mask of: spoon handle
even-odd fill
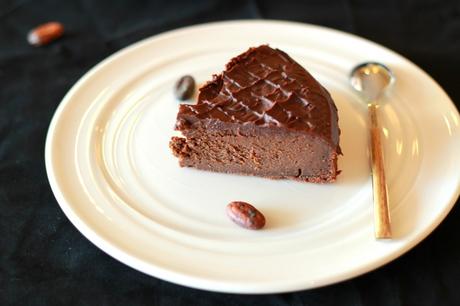
[[[377,103],[368,103],[368,111],[370,126],[370,145],[373,191],[374,215],[374,221],[375,239],[389,239],[392,237],[390,220],[390,216],[388,204],[388,196],[384,170],[383,155],[381,140],[381,130],[377,115],[378,107]]]

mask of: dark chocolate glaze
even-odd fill
[[[193,105],[181,105],[177,118],[176,129],[181,130],[187,129],[192,126],[198,121],[218,121],[241,124],[253,124],[257,126],[285,128],[302,132],[313,133],[323,138],[340,153],[338,120],[336,107],[328,91],[323,87],[301,66],[285,53],[278,49],[272,49],[267,44],[251,49],[232,59],[226,66],[226,70],[219,75],[215,75],[212,80],[201,88],[197,104]]]

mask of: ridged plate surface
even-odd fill
[[[60,205],[73,224],[90,240],[107,253],[128,265],[153,276],[187,286],[216,291],[248,293],[282,292],[317,287],[347,279],[376,268],[396,258],[425,238],[445,217],[458,197],[460,172],[459,115],[450,99],[432,79],[408,60],[385,48],[355,36],[317,26],[273,21],[237,21],[202,25],[178,30],[147,39],[120,51],[93,68],[66,94],[51,123],[46,144],[46,164],[50,183]],[[168,149],[178,107],[172,92],[173,83],[183,74],[192,74],[200,84],[222,70],[229,59],[251,47],[264,43],[283,50],[312,73],[331,93],[338,107],[343,155],[338,161],[342,173],[335,184],[322,185],[211,173],[181,168]],[[375,241],[373,237],[371,180],[368,165],[366,108],[348,86],[348,73],[354,65],[365,60],[381,61],[394,71],[397,81],[381,109],[391,212],[395,239],[391,241]],[[267,218],[267,227],[260,231],[249,231],[236,227],[225,215],[225,205],[232,200],[244,200],[259,208]]]

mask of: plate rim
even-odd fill
[[[456,190],[451,195],[448,204],[429,226],[420,231],[416,238],[410,241],[388,256],[370,262],[366,265],[342,274],[333,280],[319,281],[312,286],[288,284],[284,286],[264,284],[263,288],[246,284],[232,284],[228,281],[219,282],[218,280],[189,275],[165,269],[157,265],[146,263],[121,249],[105,238],[101,237],[72,210],[70,205],[65,198],[53,169],[52,147],[53,137],[58,120],[65,107],[71,100],[73,96],[85,82],[89,78],[113,60],[139,48],[153,40],[159,39],[188,31],[194,31],[204,28],[216,26],[234,25],[275,24],[291,26],[300,26],[338,34],[347,37],[362,40],[401,58],[426,77],[448,98],[450,109],[455,110],[455,115],[459,118],[459,113],[453,101],[438,83],[427,73],[407,58],[377,43],[353,34],[321,26],[298,22],[274,20],[232,20],[203,23],[172,30],[148,37],[125,47],[112,54],[94,66],[80,77],[62,99],[55,111],[47,132],[45,146],[45,164],[49,183],[59,205],[66,216],[79,231],[98,248],[117,260],[143,273],[171,282],[193,288],[211,291],[237,293],[249,293],[256,294],[288,292],[325,286],[343,281],[366,273],[375,269],[379,268],[406,253],[422,241],[439,226],[453,208],[460,194],[460,183],[457,183]]]

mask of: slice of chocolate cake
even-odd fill
[[[180,105],[175,129],[183,133],[183,137],[172,137],[170,144],[173,154],[178,157],[180,166],[219,172],[245,174],[273,178],[288,178],[310,182],[333,182],[338,174],[337,165],[337,158],[340,153],[337,109],[328,91],[317,82],[310,74],[283,51],[264,45],[251,49],[231,60],[226,66],[226,70],[205,85],[200,90],[197,105]]]

